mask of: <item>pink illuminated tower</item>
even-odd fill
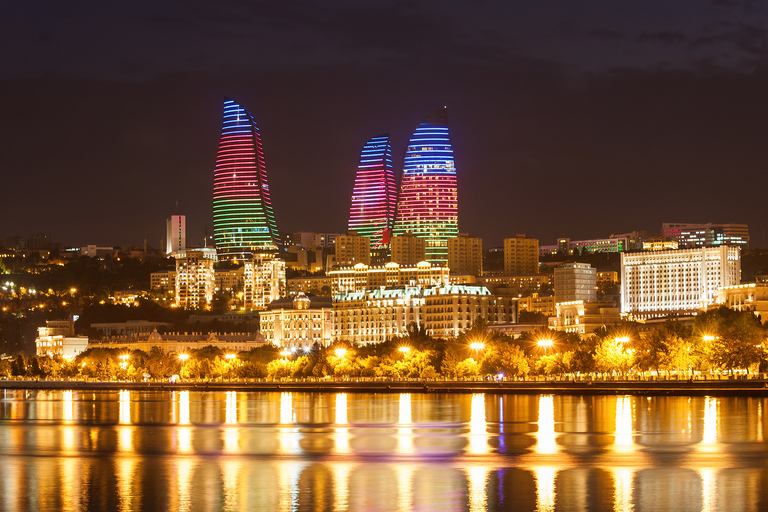
[[[397,193],[392,161],[390,138],[388,134],[382,134],[374,137],[365,143],[362,150],[351,201],[348,228],[350,232],[355,232],[359,235],[370,238],[371,242],[371,248],[380,248],[388,246],[396,209],[396,201]]]
[[[406,152],[394,232],[394,236],[410,232],[416,237],[425,239],[426,258],[430,263],[445,264],[447,260],[447,240],[458,236],[457,176],[447,123],[447,109],[443,108],[433,113],[420,123],[409,142]]]

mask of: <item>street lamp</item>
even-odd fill
[[[630,341],[630,338],[625,336],[623,337],[616,337],[615,340],[620,343],[626,343]]]
[[[484,343],[482,342],[472,342],[470,345],[470,349],[475,350],[483,350],[484,348]]]
[[[182,353],[178,355],[178,359],[184,362],[188,360],[190,356],[186,353]]]
[[[407,346],[402,346],[397,349],[402,353],[405,354],[410,353],[411,347]]]
[[[717,338],[711,335],[704,335],[703,338],[704,341],[713,341]]]
[[[229,360],[230,362],[237,358],[236,354],[232,353],[229,353],[225,355],[225,358]]]
[[[340,358],[344,356],[346,354],[347,350],[344,348],[336,348],[334,352],[336,356]]]

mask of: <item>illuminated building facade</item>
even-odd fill
[[[166,255],[174,255],[180,252],[184,252],[186,249],[185,215],[173,215],[166,220]]]
[[[768,321],[768,282],[756,282],[724,287],[718,290],[714,308],[715,307],[725,306],[736,311],[751,311],[764,322]]]
[[[335,257],[337,265],[354,265],[358,263],[362,263],[368,265],[371,263],[371,239],[359,234],[351,233],[347,235],[340,235],[336,237],[335,248]]]
[[[597,300],[597,271],[590,264],[584,263],[566,263],[561,266],[554,269],[554,285],[555,303],[578,301],[593,301]]]
[[[252,259],[245,262],[243,266],[243,302],[246,310],[263,310],[273,301],[285,296],[286,288],[286,262],[273,256],[275,255],[264,253],[256,253]]]
[[[476,276],[482,276],[482,265],[483,255],[481,238],[471,237],[466,233],[462,233],[457,237],[448,239],[448,266],[453,274],[470,274]]]
[[[388,134],[384,134],[374,137],[366,142],[362,150],[351,201],[348,225],[348,230],[369,239],[371,248],[380,248],[388,245],[396,211],[397,191],[392,161],[392,155],[390,138]]]
[[[576,300],[556,304],[556,316],[548,319],[549,328],[559,331],[573,333],[578,333],[584,335],[592,333],[597,329],[613,325],[621,321],[620,311],[613,301],[590,301]]]
[[[481,318],[490,324],[517,322],[517,304],[515,298],[491,295],[486,287],[471,285],[441,285],[428,287],[414,286],[388,287],[337,294],[334,298],[334,338],[358,344],[381,343],[395,336],[407,335],[408,325],[412,323],[424,328],[429,335],[442,338],[454,337],[472,326],[475,321]]]
[[[216,253],[214,249],[202,248],[204,249],[191,249],[176,255],[176,276],[175,280],[176,300],[176,307],[188,309],[202,309],[207,307],[212,300],[215,288],[215,279],[214,264],[216,260]]]
[[[693,314],[713,303],[720,288],[732,286],[740,284],[741,273],[740,262],[740,249],[736,247],[720,246],[720,247],[629,253],[622,253],[621,264],[621,313],[630,315],[639,319],[647,319],[667,316],[671,314]]]
[[[406,151],[395,225],[394,234],[398,236],[408,232],[426,241],[426,261],[442,264],[447,262],[447,239],[458,236],[458,211],[457,176],[447,123],[447,110],[443,108],[427,117],[414,132]]]
[[[332,301],[330,297],[307,296],[303,292],[299,292],[295,297],[279,299],[269,304],[266,311],[260,312],[260,331],[266,342],[276,345],[282,348],[309,349],[316,343],[321,346],[328,346],[332,342],[333,328],[333,312]]]
[[[666,238],[676,240],[681,248],[687,248],[728,245],[748,248],[750,240],[748,225],[731,223],[727,224],[718,224],[708,223],[704,224],[684,223],[662,223],[662,235]]]
[[[579,253],[612,252],[625,252],[623,251],[634,249],[636,244],[626,236],[614,236],[604,239],[572,240],[569,238],[559,238],[556,245],[539,246],[539,256],[557,255],[560,251],[565,254],[574,254],[577,250]]]
[[[504,239],[504,272],[508,275],[530,275],[538,273],[539,261],[539,250],[538,239],[528,237],[524,234],[518,234],[516,237]]]
[[[413,265],[426,260],[426,243],[425,239],[416,237],[409,233],[405,233],[391,238],[391,261],[400,265]]]
[[[230,99],[225,99],[222,130],[214,175],[213,202],[214,232],[216,247],[222,259],[248,259],[252,253],[276,251],[279,244],[279,236],[271,202],[260,131],[252,115],[244,108]]]
[[[383,266],[368,266],[363,264],[331,270],[327,274],[332,280],[332,293],[362,291],[385,287],[420,286],[424,287],[433,286],[449,283],[449,267],[434,265],[424,261],[416,265],[402,266],[395,263],[389,263]]]
[[[88,349],[89,340],[88,336],[75,336],[74,320],[65,320],[63,321],[46,321],[46,327],[38,327],[38,336],[35,341],[36,349],[36,354],[39,356],[62,357],[66,359],[71,359]]]

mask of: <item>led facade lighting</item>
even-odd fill
[[[227,97],[224,102],[222,130],[214,175],[213,209],[215,244],[220,257],[224,259],[243,259],[255,252],[275,251],[280,241],[271,202],[260,131],[252,115],[244,108]]]
[[[349,232],[354,232],[371,240],[371,248],[378,248],[388,246],[396,210],[397,191],[392,162],[391,140],[388,134],[382,134],[372,138],[363,145],[352,197],[348,225]]]
[[[457,177],[447,123],[447,110],[443,108],[428,116],[418,127],[411,138],[405,155],[394,235],[402,235],[408,232],[426,241],[426,260],[432,263],[447,263],[447,239],[458,236],[458,226]]]

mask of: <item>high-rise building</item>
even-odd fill
[[[426,241],[422,238],[417,238],[410,233],[405,233],[391,238],[391,261],[400,265],[415,265],[420,262],[426,260]]]
[[[246,260],[254,253],[276,251],[279,244],[279,236],[271,202],[260,131],[252,115],[244,108],[227,97],[224,102],[223,123],[214,176],[213,201],[214,233],[217,251],[222,259]]]
[[[390,138],[388,134],[382,134],[372,138],[366,142],[362,150],[351,201],[348,225],[348,230],[370,239],[370,246],[374,249],[388,246],[396,210],[397,191],[392,162],[392,155]]]
[[[538,273],[539,258],[538,239],[528,237],[524,234],[518,234],[515,238],[509,238],[504,240],[504,272],[508,275],[529,275]]]
[[[646,319],[674,314],[692,314],[713,304],[720,288],[732,286],[740,284],[741,274],[740,251],[739,247],[720,246],[720,247],[629,253],[621,253],[621,312],[629,314],[638,319]]]
[[[559,267],[554,269],[554,286],[555,304],[576,301],[584,301],[589,302],[597,300],[597,270],[587,263],[566,263]]]
[[[176,306],[188,309],[202,309],[208,306],[212,300],[215,289],[215,277],[214,264],[216,260],[216,250],[207,248],[187,250],[183,253],[178,253],[176,257],[176,277],[175,281],[176,295]]]
[[[368,265],[371,263],[371,239],[354,233],[350,233],[346,235],[340,235],[336,237],[335,247],[336,265],[354,265],[358,263],[362,263]]]
[[[286,264],[284,260],[275,258],[273,254],[263,253],[256,253],[252,259],[245,262],[243,266],[243,297],[244,307],[249,310],[263,310],[273,301],[286,295]]]
[[[453,274],[470,274],[476,276],[482,276],[482,263],[483,257],[482,242],[482,238],[469,237],[467,233],[462,233],[457,237],[448,239],[448,266]]]
[[[416,237],[426,239],[426,260],[432,263],[443,264],[447,262],[447,239],[458,236],[457,176],[447,123],[447,109],[443,108],[430,115],[419,125],[411,138],[405,154],[404,166],[398,203],[394,234],[398,236],[410,231]]]
[[[166,220],[166,254],[173,255],[186,251],[185,217],[184,215],[173,215]]]

